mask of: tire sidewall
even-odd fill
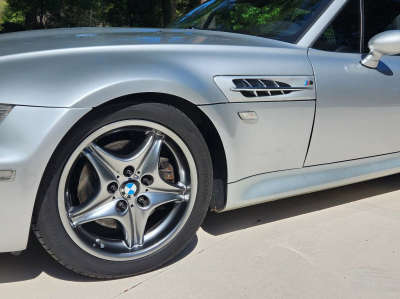
[[[138,274],[155,268],[166,262],[176,255],[190,242],[205,216],[210,202],[212,187],[212,165],[210,155],[205,141],[195,125],[182,112],[166,104],[150,103],[141,103],[134,105],[120,104],[101,108],[93,111],[75,126],[63,139],[51,159],[45,173],[38,196],[36,219],[35,230],[39,232],[48,249],[61,263],[78,272],[91,276],[108,278],[113,277],[120,277]],[[111,261],[95,257],[82,249],[70,238],[61,221],[58,209],[58,188],[61,175],[68,159],[77,146],[88,136],[97,130],[111,123],[131,119],[137,119],[151,121],[167,127],[181,138],[191,152],[197,169],[198,187],[194,205],[188,220],[177,235],[161,249],[147,256],[129,261]]]

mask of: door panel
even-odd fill
[[[400,151],[400,56],[384,57],[376,70],[366,68],[360,65],[361,55],[322,51],[310,49],[309,57],[314,67],[317,93],[317,100],[316,117],[310,146],[306,161],[305,166],[317,165],[380,155]]]

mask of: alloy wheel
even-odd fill
[[[169,243],[180,231],[188,219],[193,208],[197,186],[197,177],[194,159],[182,139],[169,129],[156,123],[139,120],[126,120],[107,125],[88,136],[75,150],[66,163],[61,176],[58,193],[58,206],[61,219],[65,229],[74,242],[85,251],[97,257],[109,260],[130,260],[140,258],[158,250]]]

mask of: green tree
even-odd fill
[[[6,4],[5,0],[0,0],[0,21],[1,23],[3,13],[5,8]]]
[[[16,31],[26,29],[59,28],[68,27],[100,26],[129,27],[160,27],[168,25],[172,20],[183,13],[200,4],[202,0],[90,0],[7,0],[4,10],[2,21],[3,28],[7,31]],[[0,0],[1,5],[6,0]]]
[[[176,10],[178,15],[182,15],[188,11],[196,7],[202,3],[206,1],[204,0],[181,0],[176,3]]]

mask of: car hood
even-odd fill
[[[158,44],[189,45],[197,44],[210,45],[239,46],[271,47],[276,48],[297,48],[297,46],[287,43],[269,39],[239,34],[212,31],[173,29],[149,29],[127,28],[69,28],[67,29],[55,29],[30,31],[4,34],[0,35],[0,57],[4,56],[44,51],[64,49],[110,46],[124,46]]]

